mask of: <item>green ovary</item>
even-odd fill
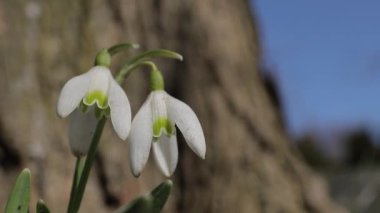
[[[104,109],[108,107],[107,96],[102,91],[98,90],[96,90],[88,92],[83,101],[84,103],[85,104],[89,106],[94,104],[96,102],[98,107],[102,109]]]
[[[153,136],[158,138],[158,137],[162,136],[161,135],[162,130],[166,135],[170,135],[173,134],[174,128],[174,127],[170,121],[166,118],[161,117],[154,120],[153,125]]]

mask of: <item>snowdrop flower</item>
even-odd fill
[[[95,66],[85,73],[69,80],[64,86],[59,96],[57,107],[57,112],[60,117],[65,117],[72,113],[69,130],[69,136],[71,148],[74,154],[78,156],[87,154],[96,125],[97,121],[101,114],[110,111],[111,121],[116,132],[121,139],[125,140],[129,134],[131,123],[131,111],[128,99],[122,88],[117,84],[108,68],[104,66]]]
[[[162,76],[158,70],[153,70],[151,76],[151,83],[152,91],[143,105],[136,115],[132,122],[131,132],[128,138],[129,146],[130,167],[134,176],[139,176],[148,159],[151,147],[152,146],[154,158],[160,169],[164,175],[169,176],[174,172],[178,161],[178,153],[176,131],[175,124],[182,133],[188,145],[197,155],[203,159],[205,158],[206,150],[205,140],[201,125],[195,113],[188,105],[166,93],[163,89],[164,87]]]

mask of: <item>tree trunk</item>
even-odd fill
[[[58,119],[55,113],[55,106],[58,94],[64,83],[70,78],[92,67],[95,52],[118,42],[131,41],[140,43],[143,49],[161,48],[172,49],[184,54],[184,62],[175,62],[161,59],[157,61],[166,78],[167,91],[188,103],[199,116],[205,132],[207,147],[206,160],[202,161],[180,140],[180,162],[174,175],[175,189],[170,201],[165,208],[167,212],[344,212],[330,200],[323,181],[307,168],[292,147],[281,125],[280,116],[268,97],[258,70],[260,55],[259,40],[247,0],[230,1],[226,0],[140,1],[73,0],[59,1],[37,0],[33,1],[5,0],[0,3],[0,117],[0,184],[2,188],[0,195],[0,206],[4,206],[11,185],[22,167],[30,167],[33,175],[33,202],[42,197],[53,211],[61,212],[67,204],[74,160],[68,148],[67,121]],[[85,212],[105,212],[149,190],[164,179],[154,165],[149,164],[139,179],[132,178],[129,170],[126,143],[119,140],[108,126],[102,139],[95,169],[88,185],[81,210]],[[124,84],[135,114],[148,93],[147,75],[142,72],[136,72]],[[114,69],[123,61],[123,57],[118,57],[119,62],[115,64]]]

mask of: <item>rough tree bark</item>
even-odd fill
[[[67,121],[59,120],[55,113],[55,104],[60,88],[69,78],[86,70],[91,66],[95,51],[121,41],[132,41],[140,43],[143,49],[160,48],[172,49],[184,54],[185,62],[170,62],[159,59],[159,65],[165,72],[168,91],[191,105],[198,114],[205,131],[208,151],[205,161],[198,159],[185,145],[181,145],[180,163],[174,176],[175,190],[166,208],[166,212],[339,212],[343,210],[330,201],[324,183],[311,171],[304,164],[292,147],[280,123],[278,112],[269,99],[258,70],[260,51],[258,35],[247,1],[212,0],[154,1],[125,0],[81,0],[52,1],[42,0],[27,1],[15,0],[2,0],[0,4],[0,129],[0,206],[4,206],[4,202],[16,175],[22,167],[30,167],[33,174],[34,191],[33,200],[42,197],[54,211],[62,212],[68,199],[74,160],[69,151],[67,139]],[[154,166],[149,165],[139,179],[134,179],[129,172],[126,142],[120,142],[109,127],[103,136],[95,170],[92,174],[82,208],[83,212],[105,212],[158,184],[163,178]],[[131,101],[134,113],[138,109],[147,93],[146,82],[147,75],[142,72],[133,75],[124,85]]]

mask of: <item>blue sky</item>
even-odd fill
[[[284,107],[286,120],[290,131],[293,135],[299,135],[311,128],[327,128],[339,126],[349,126],[364,125],[374,130],[380,127],[380,1],[376,0],[359,1],[349,0],[321,0],[317,1],[295,0],[280,1],[262,0],[252,0],[260,28],[260,33],[263,44],[265,63],[274,73],[278,81]]]

